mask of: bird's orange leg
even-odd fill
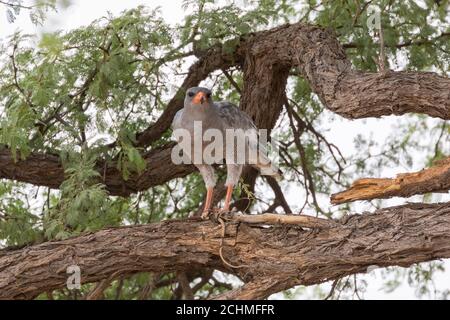
[[[211,187],[212,188],[207,188],[207,192],[204,209],[202,215],[201,214],[202,219],[207,219],[209,215],[212,201],[213,192],[213,188]]]
[[[235,186],[231,185],[228,185],[227,187],[227,191],[224,205],[223,212],[229,212],[230,210],[230,202],[232,197],[233,187]]]

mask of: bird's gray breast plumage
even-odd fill
[[[188,104],[188,106],[178,111],[174,117],[172,124],[172,130],[183,129],[190,131],[192,138],[194,135],[194,122],[198,121],[202,123],[202,128],[203,132],[209,129],[217,129],[222,132],[222,137],[224,140],[222,145],[226,148],[228,144],[225,140],[227,129],[241,129],[247,132],[252,131],[257,137],[258,133],[257,128],[249,116],[235,105],[226,101],[219,102],[215,102],[208,107],[201,110],[197,107],[191,108]],[[254,149],[258,148],[258,141],[246,142],[247,148]],[[202,150],[209,144],[201,140],[196,143],[202,143]],[[226,150],[221,150],[224,155]]]
[[[188,130],[192,134],[194,130],[194,121],[201,121],[203,131],[210,129],[217,129],[221,131],[223,140],[222,149],[215,149],[215,154],[222,155],[222,160],[227,155],[231,155],[233,159],[237,159],[238,155],[245,155],[244,161],[253,165],[259,168],[268,167],[271,173],[278,171],[272,167],[266,153],[266,147],[259,140],[259,133],[257,128],[252,119],[235,105],[229,102],[223,101],[221,102],[216,102],[202,109],[188,105],[184,108],[176,113],[172,125],[173,130],[180,128]],[[243,153],[236,149],[238,145],[235,143],[231,144],[224,138],[227,136],[226,129],[241,129],[247,132],[254,132],[255,139],[249,139],[245,138],[245,146],[247,150]],[[198,141],[195,143],[201,143],[201,150],[204,150],[210,142]],[[231,164],[234,161],[227,157],[226,162]],[[239,164],[236,169],[240,170],[243,165]],[[194,158],[192,152],[190,158]],[[226,149],[232,146],[231,150]],[[191,148],[191,153],[194,149],[195,148]],[[257,153],[249,152],[251,150]]]
[[[235,105],[226,101],[216,102],[211,107],[215,109],[211,112],[203,119],[192,114],[187,113],[184,109],[179,110],[175,115],[171,126],[173,130],[178,129],[187,129],[186,123],[192,123],[195,121],[202,121],[204,130],[210,128],[215,128],[220,130],[228,128],[239,129],[257,129],[251,118],[244,112]]]

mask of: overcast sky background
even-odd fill
[[[116,16],[124,10],[141,5],[145,5],[151,8],[160,7],[163,16],[168,23],[175,24],[181,22],[185,14],[180,0],[163,1],[159,0],[140,0],[114,1],[98,0],[94,1],[82,0],[71,0],[72,4],[66,9],[61,9],[56,13],[50,13],[43,26],[36,26],[32,24],[27,13],[23,12],[14,23],[8,23],[6,17],[6,9],[0,5],[0,38],[3,42],[6,37],[17,30],[21,30],[27,33],[34,33],[39,34],[59,30],[68,30],[87,24],[107,14],[108,10]],[[354,149],[353,140],[359,133],[368,137],[372,135],[375,140],[382,143],[390,134],[394,134],[393,126],[401,119],[393,116],[377,119],[355,120],[351,121],[338,117],[328,126],[329,130],[324,135],[338,146],[345,157],[359,151]],[[368,283],[367,292],[363,295],[367,299],[415,299],[414,289],[405,284],[393,292],[388,294],[381,290],[381,270],[376,270],[367,275],[358,275],[358,279],[365,279]],[[450,271],[435,276],[436,288],[443,290],[450,287]],[[299,202],[298,190],[292,186],[287,197],[288,202],[294,205]],[[393,176],[397,173],[404,172],[405,168],[392,168],[381,171],[379,177]],[[405,199],[392,199],[387,202],[388,205],[403,204]],[[450,196],[448,194],[441,197],[441,201],[450,201]],[[359,212],[369,209],[366,205],[361,204]],[[421,169],[421,162],[417,161],[414,169]],[[447,260],[446,267],[450,270],[450,264]],[[275,298],[280,297],[278,294]]]

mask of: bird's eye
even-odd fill
[[[188,92],[188,96],[191,97],[195,96],[194,95],[194,93],[192,92]]]
[[[211,98],[211,93],[207,93],[207,95],[206,95],[208,99]]]

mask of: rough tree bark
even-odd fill
[[[432,192],[447,192],[450,188],[450,157],[437,162],[434,166],[415,173],[405,173],[397,175],[397,177],[392,179],[366,178],[355,181],[349,189],[331,196],[331,201],[334,205],[358,200],[368,200],[373,199],[388,198],[396,196],[401,197],[407,197],[418,194],[422,194]]]
[[[224,299],[263,299],[273,293],[299,285],[308,285],[320,283],[347,275],[366,272],[369,266],[400,266],[407,267],[415,263],[450,257],[450,203],[436,204],[411,204],[383,209],[362,215],[352,215],[337,221],[336,225],[320,229],[303,230],[297,227],[269,228],[254,227],[244,223],[239,224],[233,223],[227,225],[223,254],[229,262],[242,267],[232,270],[223,264],[219,256],[222,228],[213,222],[195,219],[166,221],[148,225],[112,228],[62,241],[52,241],[12,251],[0,250],[0,298],[31,299],[41,293],[65,286],[67,278],[66,267],[77,264],[81,270],[82,283],[95,282],[142,271],[163,272],[181,271],[204,268],[220,270],[237,275],[245,282],[244,286],[215,298]]]

